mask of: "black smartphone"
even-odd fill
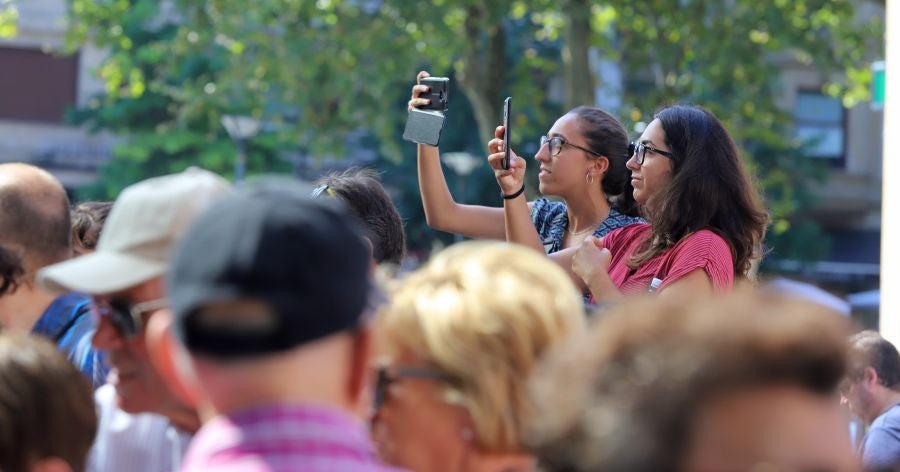
[[[504,147],[504,157],[502,163],[502,168],[505,170],[509,169],[510,165],[510,125],[511,103],[511,97],[507,97],[504,102],[503,117],[503,121],[504,131],[503,135]]]
[[[430,103],[419,108],[425,110],[447,111],[449,107],[449,78],[443,77],[427,77],[420,79],[419,84],[429,86],[429,92],[420,95],[421,98],[430,100]]]

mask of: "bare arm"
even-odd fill
[[[436,229],[476,238],[504,239],[505,235],[503,208],[461,204],[456,202],[450,192],[440,163],[438,148],[420,144],[418,144],[418,177],[421,197],[428,225]]]
[[[713,286],[710,278],[706,271],[698,268],[661,290],[658,297],[662,299],[689,297],[693,298],[700,297],[710,297],[713,293]]]
[[[431,228],[477,238],[503,239],[506,235],[503,208],[461,204],[456,202],[450,192],[441,166],[438,148],[419,143],[417,157],[419,187],[427,223]],[[426,86],[417,84],[412,87],[412,96],[408,105],[409,109],[427,104],[427,100],[418,97],[428,90]],[[417,80],[429,76],[428,72],[422,71],[417,75]]]

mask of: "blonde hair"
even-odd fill
[[[489,242],[468,242],[453,246],[434,257],[426,266],[392,288],[392,302],[381,312],[380,323],[388,348],[395,352],[406,350],[456,379],[448,384],[445,400],[466,408],[472,418],[479,446],[488,451],[519,451],[522,447],[523,422],[529,408],[526,391],[528,376],[548,347],[571,334],[583,325],[585,316],[581,297],[563,270],[543,255],[525,247]]]

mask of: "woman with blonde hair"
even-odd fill
[[[524,247],[488,242],[473,242],[456,245],[436,256],[431,262],[392,289],[392,301],[380,314],[381,347],[387,359],[379,364],[374,395],[373,434],[379,453],[386,462],[415,471],[444,472],[460,471],[506,472],[534,470],[534,458],[522,445],[523,428],[530,411],[524,384],[543,352],[580,329],[585,321],[580,295],[563,270],[547,258]]]

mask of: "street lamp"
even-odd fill
[[[465,183],[468,177],[472,172],[482,161],[472,154],[467,152],[451,152],[449,153],[444,153],[441,158],[444,163],[453,170],[455,174],[459,177],[460,189],[460,194],[461,198],[465,198]]]
[[[261,122],[253,117],[245,116],[223,115],[221,118],[221,122],[230,136],[235,142],[238,148],[238,154],[235,163],[235,183],[238,184],[243,181],[246,170],[246,163],[247,159],[246,150],[246,142],[257,135],[261,127]]]

